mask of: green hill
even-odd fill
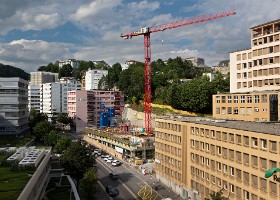
[[[31,76],[23,70],[9,65],[5,65],[1,63],[0,64],[0,77],[19,77],[26,80],[29,80],[29,76]]]

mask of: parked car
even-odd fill
[[[115,188],[109,185],[110,186],[106,186],[106,191],[110,197],[114,197],[118,195],[118,190]]]
[[[121,162],[118,160],[113,160],[112,162],[112,166],[117,166],[121,165]]]
[[[118,175],[112,172],[113,173],[109,173],[109,177],[114,180],[118,179],[120,177]]]

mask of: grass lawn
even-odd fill
[[[13,200],[17,199],[20,194],[31,177],[31,176],[27,175],[34,172],[28,171],[18,171],[20,172],[11,171],[10,168],[8,168],[0,167],[0,175],[1,173],[0,180],[0,195],[1,199],[9,200]]]
[[[25,145],[32,140],[32,137],[30,135],[26,135],[22,137],[10,136],[0,136],[0,147],[5,147],[5,145],[10,144],[11,147],[20,147]]]

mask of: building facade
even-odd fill
[[[279,111],[280,108],[278,98],[279,100],[279,92],[267,91],[269,92],[254,92],[250,93],[228,94],[221,94],[213,95],[213,118],[224,119],[240,120],[247,121],[266,122],[279,121],[280,118]]]
[[[5,78],[1,77],[0,80],[0,135],[7,135],[20,134],[26,132],[28,129],[28,82],[25,80],[17,77],[9,78]]]
[[[73,118],[76,126],[76,131],[78,132],[82,130],[86,127],[94,126],[98,126],[100,121],[100,113],[106,110],[101,108],[101,104],[106,108],[115,108],[115,115],[121,115],[122,111],[124,107],[124,97],[120,91],[112,91],[90,90],[78,90],[76,91],[68,91],[68,110],[69,116]]]
[[[279,58],[280,54],[279,50],[280,40],[279,41],[280,33],[280,19],[273,21],[250,28],[251,34],[251,48],[244,50],[234,52],[230,53],[230,93],[236,93],[257,91],[276,90],[280,90],[280,71],[279,73],[280,65]]]
[[[79,67],[80,61],[75,59],[70,59],[63,61],[59,61],[59,67],[60,69],[63,65],[67,65],[67,64],[71,65],[73,69],[77,69]]]
[[[204,67],[205,66],[205,62],[203,58],[195,57],[189,57],[191,58],[186,58],[182,60],[189,61],[193,64],[193,66],[198,67]]]
[[[28,88],[28,106],[29,112],[32,108],[40,112],[40,86],[34,85],[30,85],[29,83]]]
[[[96,90],[100,89],[98,87],[99,82],[103,76],[107,76],[108,74],[108,70],[92,69],[94,70],[89,70],[86,72],[85,79],[85,89],[88,90]]]
[[[53,117],[54,117],[59,113],[67,113],[68,111],[68,91],[75,90],[80,90],[81,84],[80,86],[80,82],[75,80],[76,79],[70,80],[71,79],[64,80],[64,78],[61,82],[41,84],[40,91],[40,103],[41,101],[40,108],[40,112],[43,113],[47,114],[49,120]]]
[[[58,73],[46,72],[31,72],[30,75],[30,81],[29,85],[31,85],[40,86],[40,85],[45,83],[54,82],[58,81]]]
[[[213,192],[217,192],[223,189],[223,195],[231,200],[269,200],[279,199],[280,195],[280,183],[273,177],[265,179],[264,174],[269,168],[274,168],[280,165],[280,143],[278,129],[279,131],[280,125],[276,124],[251,122],[217,120],[198,118],[183,117],[174,119],[168,118],[156,119],[155,144],[155,168],[158,179],[183,197],[197,200],[206,197]]]

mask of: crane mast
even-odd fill
[[[148,133],[152,133],[152,117],[151,119],[152,111],[152,105],[151,107],[152,99],[152,88],[151,90],[152,84],[151,75],[152,71],[151,60],[151,51],[150,38],[150,34],[156,32],[172,29],[180,27],[199,23],[212,20],[234,15],[236,14],[233,9],[228,11],[214,14],[202,15],[195,17],[176,21],[164,24],[158,25],[154,27],[144,27],[137,31],[130,33],[126,34],[122,34],[121,37],[125,39],[130,39],[136,36],[144,35],[144,52],[145,56],[144,81],[144,92],[145,90],[144,99],[144,119],[145,131]]]

